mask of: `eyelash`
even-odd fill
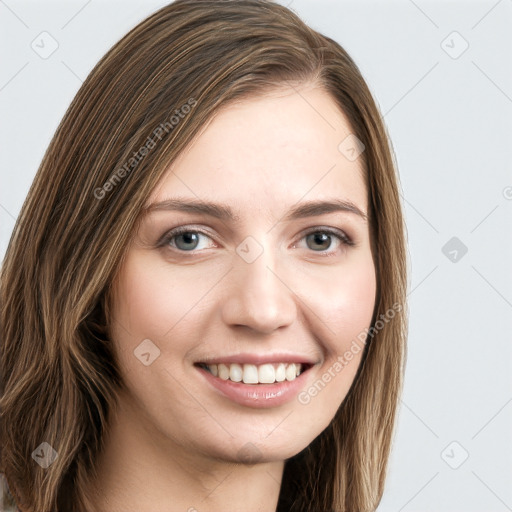
[[[211,236],[205,231],[186,226],[180,226],[166,233],[158,243],[157,246],[164,248],[169,248],[171,241],[178,236],[186,233],[201,234],[211,239]],[[330,228],[316,227],[309,230],[302,235],[301,240],[312,234],[318,233],[327,234],[336,238],[340,241],[341,245],[348,246],[353,246],[356,244],[343,231]],[[176,251],[182,254],[190,253],[193,254],[202,251],[194,249],[189,251],[185,251],[171,246],[171,250]],[[337,250],[319,251],[311,251],[315,253],[324,256],[329,256],[334,254]]]

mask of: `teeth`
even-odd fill
[[[250,364],[244,364],[243,369],[243,382],[247,384],[257,384],[258,382],[258,370],[257,366]]]
[[[286,365],[282,363],[281,363],[277,366],[275,374],[275,378],[277,382],[281,382],[285,380],[286,378]]]
[[[243,371],[241,366],[240,365],[235,363],[230,365],[229,377],[231,381],[237,382],[241,382],[243,377]]]
[[[287,366],[285,374],[286,376],[286,380],[291,381],[293,381],[296,377],[296,367],[294,363],[292,363]]]
[[[258,379],[259,383],[275,383],[275,370],[273,364],[264,364],[259,366],[258,371]]]
[[[275,382],[292,381],[302,373],[303,365],[299,363],[292,363],[264,364],[260,365],[246,364],[242,365],[235,363],[230,364],[213,364],[205,366],[213,375],[223,380],[230,380],[234,382],[243,382],[246,384],[271,384]]]
[[[222,379],[223,380],[227,380],[229,379],[230,373],[229,367],[223,364],[219,364],[218,367],[218,377]],[[214,371],[208,366],[206,367],[214,374]],[[215,365],[210,365],[213,366],[217,366]]]

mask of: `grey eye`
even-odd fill
[[[174,249],[185,252],[190,252],[199,249],[208,248],[208,240],[212,240],[209,236],[197,230],[187,229],[177,229],[177,230],[170,231],[163,241],[162,245],[167,245]],[[200,247],[201,241],[201,237],[204,239],[203,247]]]
[[[312,242],[312,245],[308,244],[308,248],[315,250],[328,250],[332,242],[332,238],[329,234],[321,232],[316,232],[306,236],[306,240]]]
[[[195,232],[187,232],[174,236],[175,242],[176,247],[181,250],[189,250],[194,249],[197,247],[199,239],[199,234]],[[178,243],[183,240],[183,243]]]

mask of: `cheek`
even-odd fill
[[[186,353],[194,343],[192,334],[196,330],[200,315],[200,307],[194,307],[207,290],[207,285],[186,278],[184,269],[179,270],[180,274],[170,271],[168,266],[164,267],[160,262],[151,261],[134,251],[126,259],[116,282],[112,314],[112,336],[130,397],[150,417],[155,424],[163,424],[160,416],[174,417],[184,410],[193,410],[197,405],[179,390],[175,380],[181,381],[186,377],[185,370],[181,363]],[[141,354],[150,352],[150,365],[144,364]],[[166,370],[172,367],[172,375]],[[151,340],[151,344],[144,340]]]
[[[308,295],[308,304],[318,320],[318,324],[326,350],[332,355],[338,355],[346,350],[351,342],[355,338],[370,325],[375,305],[376,281],[375,269],[371,255],[366,255],[349,264],[340,268],[319,280],[317,275],[307,286],[311,291]]]
[[[336,329],[340,334],[346,332],[352,338],[369,326],[374,310],[375,305],[376,283],[375,273],[373,263],[356,267],[350,274],[342,276],[340,279],[338,294],[334,303],[333,312],[338,320],[335,325]]]
[[[161,339],[167,335],[172,336],[172,330],[182,330],[186,325],[193,324],[194,311],[195,307],[208,289],[207,282],[195,279],[187,279],[186,270],[180,268],[178,273],[170,272],[168,267],[164,268],[161,263],[148,263],[136,255],[128,258],[120,276],[115,302],[114,317],[121,324],[134,340],[148,338]],[[192,331],[195,326],[191,325]]]
[[[316,336],[321,339],[325,357],[322,364],[306,388],[298,396],[299,403],[303,405],[308,414],[301,414],[306,428],[312,430],[326,428],[346,396],[353,382],[362,358],[366,333],[372,319],[375,303],[376,281],[374,265],[371,257],[360,259],[340,272],[332,273],[325,293],[318,293],[311,296],[310,305],[317,317],[315,332]]]

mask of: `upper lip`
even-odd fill
[[[316,361],[307,356],[299,354],[282,353],[282,354],[275,353],[271,354],[258,354],[242,353],[228,356],[206,358],[195,362],[196,364],[203,363],[208,365],[215,364],[229,364],[234,363],[241,364],[248,364],[259,365],[269,363],[298,363],[311,365],[315,364]]]

